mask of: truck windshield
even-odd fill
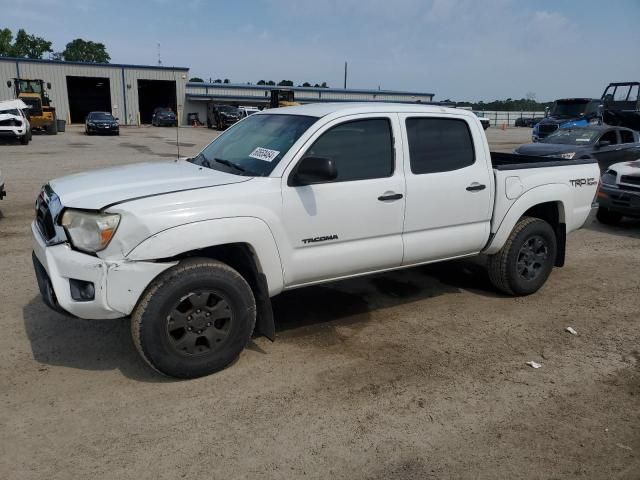
[[[556,144],[579,145],[589,145],[594,143],[598,137],[599,132],[595,130],[583,129],[560,129],[545,138],[541,142]]]
[[[254,176],[268,176],[291,147],[310,126],[317,121],[317,117],[281,114],[262,114],[251,116],[236,124],[217,138],[195,157],[189,160],[197,165],[241,175]]]
[[[591,102],[579,102],[571,101],[573,102],[563,101],[556,101],[553,106],[551,113],[552,116],[563,117],[579,117],[591,112],[590,106]]]

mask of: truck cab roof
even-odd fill
[[[463,115],[473,118],[477,118],[471,111],[434,105],[427,105],[416,103],[411,104],[374,102],[350,102],[346,103],[320,103],[280,108],[274,111],[274,109],[266,109],[257,114],[273,114],[300,115],[316,117],[320,118],[332,114],[338,114],[337,116],[351,115],[365,113],[387,113],[391,112],[404,113],[443,113]]]

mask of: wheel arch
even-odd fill
[[[551,184],[535,188],[528,191],[516,200],[507,212],[497,230],[482,253],[494,254],[501,249],[518,221],[523,217],[532,217],[539,218],[549,223],[554,230],[557,242],[557,251],[555,265],[560,267],[564,265],[566,246],[566,237],[567,231],[566,224],[567,216],[571,203],[571,193],[567,186],[562,184]]]

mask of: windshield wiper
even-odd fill
[[[255,176],[259,175],[254,172],[249,171],[243,167],[239,165],[238,164],[225,159],[214,158],[214,161],[218,163],[222,164],[242,173],[245,174],[245,173],[249,175]]]

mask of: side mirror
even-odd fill
[[[598,142],[597,146],[600,148],[609,146],[611,143],[610,141],[606,140],[602,140]]]
[[[51,87],[51,83],[49,82],[47,82],[47,89],[49,89],[50,91]]]
[[[332,159],[317,157],[305,157],[300,162],[298,166],[289,179],[289,186],[300,186],[309,185],[333,181],[337,178],[337,170]]]
[[[6,83],[8,88],[11,88],[12,87],[12,83],[9,79]]]
[[[549,115],[550,109],[549,107],[545,107],[544,111],[545,113],[545,117],[548,117]]]

